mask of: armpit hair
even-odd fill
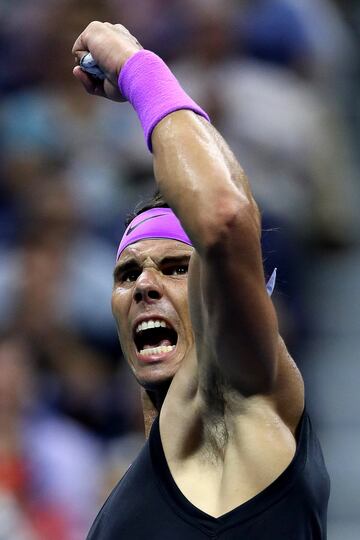
[[[201,377],[200,389],[204,405],[203,415],[204,423],[204,433],[205,439],[208,443],[205,449],[206,459],[213,459],[216,461],[223,459],[226,446],[229,438],[229,434],[225,419],[226,405],[226,396],[227,390],[225,381],[220,371],[214,366],[211,367],[207,366],[206,371]]]

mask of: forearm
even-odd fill
[[[182,110],[166,116],[155,128],[152,135],[155,179],[162,194],[178,216],[200,254],[202,249],[212,245],[224,234],[233,221],[250,220],[260,234],[260,224],[259,213],[251,192],[246,176],[231,150],[216,129],[204,119],[190,111]]]
[[[207,115],[183,90],[174,76],[161,59],[149,51],[143,50],[135,38],[121,25],[93,22],[84,31],[75,42],[73,51],[79,61],[85,51],[89,51],[106,78],[100,84],[77,67],[73,72],[89,93],[117,99],[124,98],[131,103],[139,117],[149,149],[154,151],[154,167],[156,180],[166,200],[178,216],[199,253],[207,246],[214,244],[231,230],[231,234],[242,224],[237,221],[244,219],[246,227],[251,221],[259,228],[259,216],[244,174],[225,142],[212,126],[201,117]]]

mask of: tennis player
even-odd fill
[[[245,174],[225,141],[211,124],[206,112],[187,95],[164,62],[152,52],[143,49],[137,40],[121,25],[92,21],[76,40],[73,50],[77,63],[89,52],[106,79],[96,78],[76,66],[73,73],[88,93],[130,103],[139,117],[147,146],[153,155],[155,181],[160,194],[149,205],[142,207],[128,225],[118,249],[114,275],[112,307],[124,356],[143,390],[143,402],[147,440],[141,452],[104,504],[89,533],[88,540],[198,540],[202,539],[241,540],[325,540],[329,481],[320,446],[305,407],[303,381],[279,334],[276,314],[270,295],[272,284],[265,281],[260,243],[261,218]]]

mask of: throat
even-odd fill
[[[148,436],[153,422],[160,412],[162,405],[164,401],[170,385],[171,384],[171,380],[169,381],[165,381],[156,388],[148,388],[142,387],[141,390],[142,403],[144,419],[145,427],[145,432],[146,436]]]

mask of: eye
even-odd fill
[[[124,272],[121,276],[121,281],[124,282],[132,282],[136,281],[140,274],[140,270],[138,270],[132,269],[134,270],[129,270]]]
[[[187,274],[188,270],[188,264],[177,264],[164,268],[163,270],[163,274],[166,275],[175,276]]]

